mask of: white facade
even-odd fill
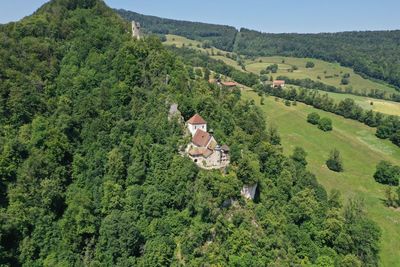
[[[229,166],[229,156],[227,155],[221,155],[224,154],[220,151],[216,151],[214,150],[211,155],[207,157],[201,156],[203,155],[195,156],[189,156],[193,161],[197,165],[202,168],[205,169],[218,169]]]
[[[141,39],[142,36],[141,31],[141,27],[139,22],[132,21],[132,37],[137,39]]]
[[[192,124],[188,123],[188,129],[190,132],[192,136],[196,133],[197,129],[200,129],[206,132],[207,132],[207,124]]]

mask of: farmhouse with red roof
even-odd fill
[[[277,87],[283,88],[285,85],[285,81],[283,80],[277,80],[273,81],[273,84],[272,84],[274,88],[279,88]]]
[[[217,142],[211,133],[207,132],[207,122],[198,114],[197,113],[187,121],[187,127],[188,131],[192,136],[191,142],[188,145],[186,149],[186,154],[200,167],[207,169],[214,169],[226,167],[229,163],[229,148],[227,145],[219,146]]]

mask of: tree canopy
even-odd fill
[[[276,129],[269,132],[262,113],[253,102],[242,100],[239,90],[224,90],[191,73],[195,64],[178,53],[164,48],[158,38],[147,36],[141,40],[133,40],[129,33],[130,26],[100,0],[53,0],[22,21],[0,26],[0,80],[0,119],[0,266],[200,266],[206,264],[221,266],[277,266],[307,263],[320,265],[335,262],[376,267],[378,263],[380,229],[363,214],[362,204],[351,201],[342,212],[338,194],[328,195],[312,173],[306,171],[305,151],[297,150],[291,159],[284,155],[278,141]],[[184,127],[176,120],[167,120],[170,103],[178,103],[181,114],[186,120],[199,111],[207,121],[217,139],[230,146],[231,164],[226,172],[201,170],[189,159],[180,155],[180,148],[185,144]],[[248,182],[258,182],[257,198],[251,203],[240,198],[241,187]],[[198,55],[186,54],[189,59]]]

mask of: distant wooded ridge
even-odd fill
[[[146,32],[157,34],[174,34],[183,36],[191,39],[203,41],[217,48],[236,53],[249,56],[271,56],[275,55],[316,58],[332,62],[338,61],[343,66],[351,67],[357,72],[367,77],[385,81],[398,88],[400,87],[400,38],[400,30],[384,31],[361,31],[311,34],[281,33],[283,34],[264,33],[243,28],[239,30],[231,26],[174,20],[144,15],[134,12],[120,9],[116,11],[125,19],[139,21]]]

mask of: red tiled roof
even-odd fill
[[[205,147],[208,143],[211,137],[211,135],[207,132],[204,131],[200,129],[198,129],[195,133],[192,139],[192,143],[200,147]]]
[[[280,85],[285,84],[285,81],[283,80],[277,80],[273,81],[273,84],[276,85]]]
[[[194,116],[190,118],[187,122],[191,124],[206,124],[206,122],[199,114],[195,114]]]
[[[233,86],[237,86],[237,84],[238,83],[229,81],[227,82],[222,82],[222,85],[230,87]]]

